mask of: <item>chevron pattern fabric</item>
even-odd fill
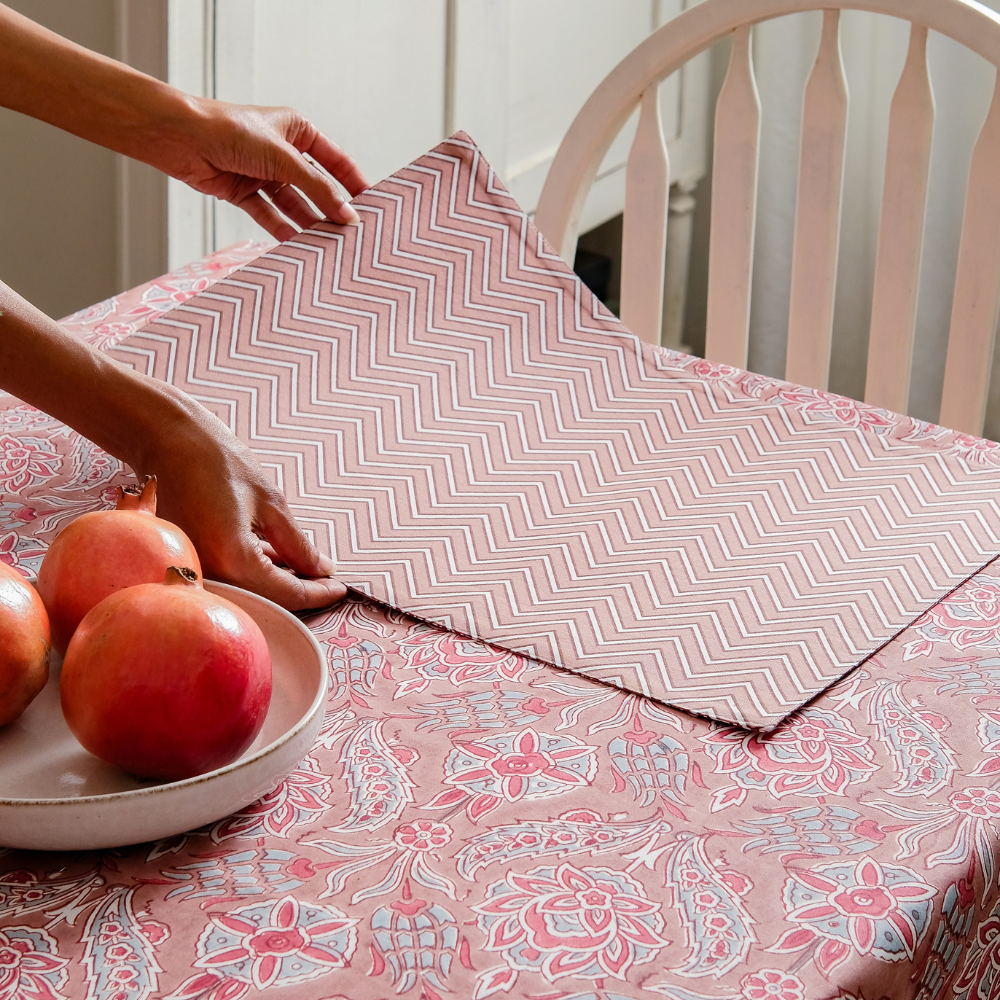
[[[111,350],[116,357],[197,397],[250,445],[286,493],[300,521],[333,556],[349,586],[424,619],[712,718],[767,730],[846,673],[1000,551],[1000,469],[858,427],[810,421],[806,412],[697,375],[634,338],[576,279],[506,193],[470,139],[460,133],[356,199],[361,226],[320,225],[258,258]]]

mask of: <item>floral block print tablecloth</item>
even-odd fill
[[[704,720],[427,625],[357,596],[308,622],[328,656],[332,687],[320,740],[287,781],[246,811],[168,841],[85,855],[0,851],[0,996],[5,1000],[234,1000],[276,990],[275,997],[366,1000],[512,997],[536,1000],[785,1000],[1000,997],[1000,569],[992,564],[952,593],[868,661],[768,736]],[[31,574],[49,540],[71,516],[107,503],[112,487],[127,478],[116,462],[48,417],[7,396],[0,414],[0,558]],[[200,262],[65,321],[80,336],[109,345],[261,249],[245,247]],[[777,386],[787,402],[818,420],[862,423],[879,433],[912,436],[984,463],[1000,462],[1000,447],[820,392]],[[676,354],[666,359],[706,379],[757,380],[754,376]]]

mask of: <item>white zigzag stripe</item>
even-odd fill
[[[112,352],[136,368],[179,385],[219,415],[273,471],[307,532],[331,550],[349,585],[422,618],[715,718],[766,728],[828,686],[1000,551],[1000,470],[884,434],[816,418],[787,385],[759,398],[736,382],[700,378],[638,342],[606,312],[538,236],[469,141],[460,135],[355,200],[363,223],[352,229],[323,224],[256,260],[123,343]]]

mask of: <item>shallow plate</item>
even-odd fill
[[[324,657],[313,635],[296,618],[268,600],[225,584],[205,581],[206,590],[234,602],[254,619],[266,638],[273,665],[272,699],[262,731],[241,759],[223,768],[178,782],[142,781],[98,759],[82,748],[67,728],[60,709],[57,667],[51,670],[48,685],[17,721],[0,730],[0,846],[44,850],[79,850],[115,847],[164,838],[218,820],[259,799],[285,778],[311,749],[322,722],[327,679]]]

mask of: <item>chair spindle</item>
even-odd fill
[[[644,342],[660,345],[662,326],[669,170],[669,162],[659,109],[658,82],[653,82],[643,93],[637,131],[630,150],[626,170],[626,188],[622,244],[621,321]]]
[[[982,434],[991,371],[1000,289],[1000,186],[997,182],[997,172],[1000,161],[1000,75],[999,71],[992,102],[972,155],[960,241],[939,422],[944,426],[970,434]]]
[[[912,23],[907,58],[891,104],[869,338],[865,402],[905,414],[908,401],[926,205],[931,144],[935,107],[927,64],[927,27]]]
[[[839,34],[839,10],[824,10],[822,33],[817,58],[805,89],[792,261],[788,338],[785,374],[787,380],[822,390],[828,383],[840,224],[848,94],[841,54]]]
[[[750,306],[760,133],[760,102],[752,65],[750,24],[735,29],[728,70],[716,105],[706,335],[706,359],[743,368],[747,367]]]

